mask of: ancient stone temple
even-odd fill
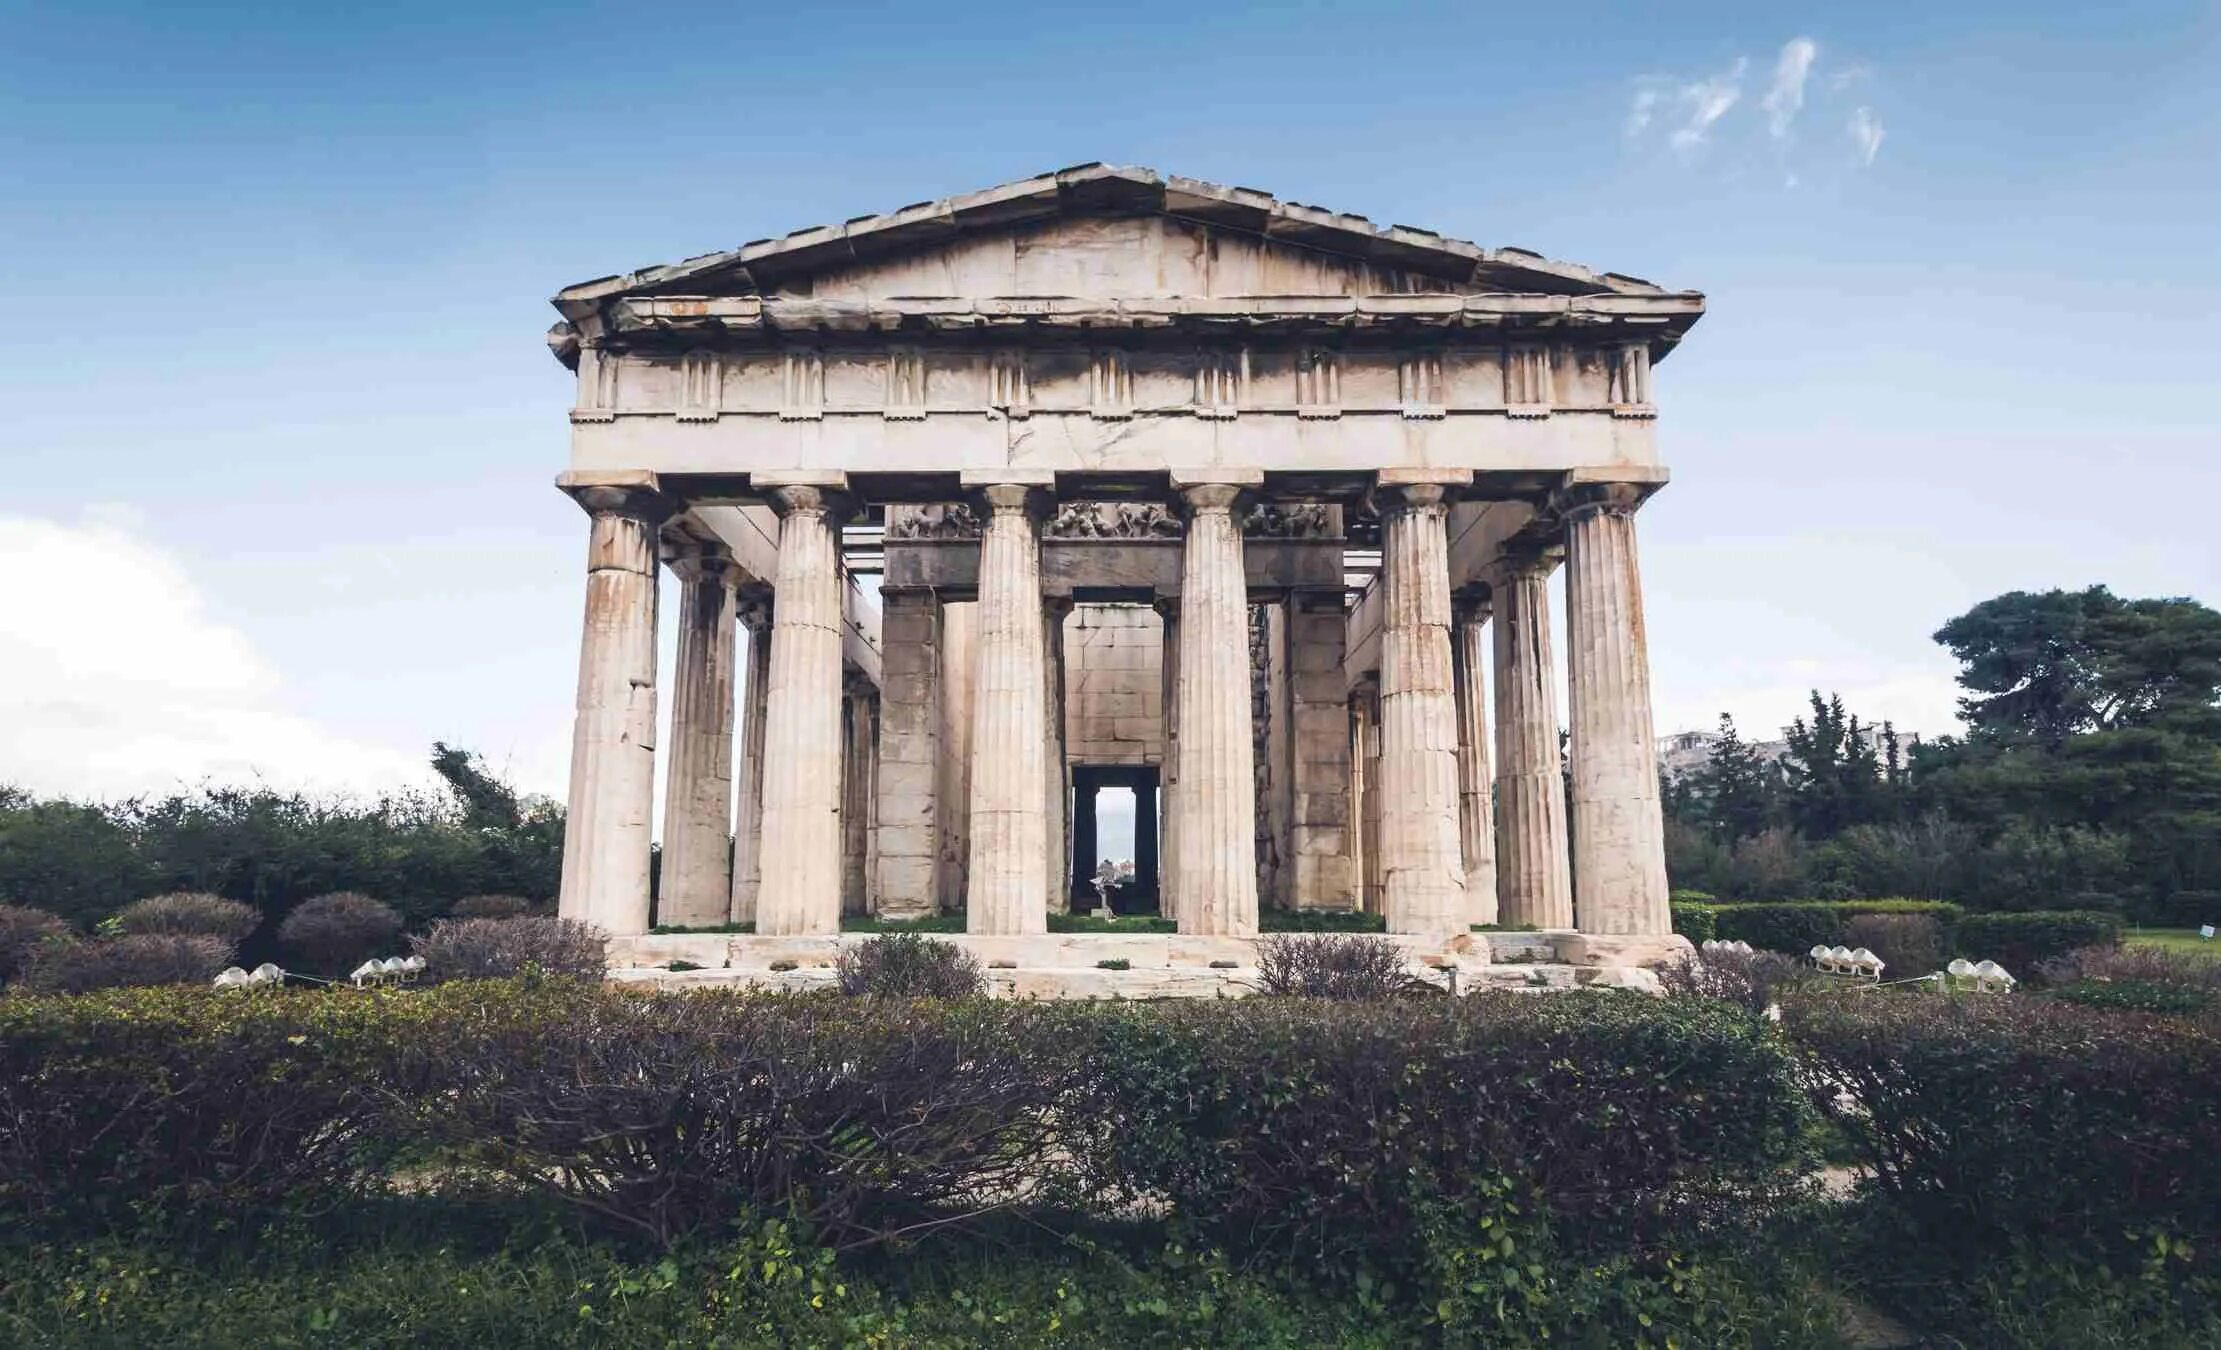
[[[619,934],[747,921],[765,938],[835,934],[845,913],[897,918],[961,911],[972,935],[1042,934],[1052,913],[1097,905],[1097,794],[1130,790],[1135,822],[1129,902],[1175,918],[1180,935],[1237,940],[1257,933],[1261,908],[1376,911],[1412,941],[1451,947],[1477,923],[1544,929],[1573,963],[1647,960],[1671,949],[1635,517],[1668,476],[1656,450],[1652,370],[1704,311],[1698,293],[1146,170],[1089,165],[567,288],[550,345],[578,377],[569,469],[558,480],[591,522],[561,911]],[[659,884],[649,893],[659,697],[670,701]],[[657,671],[658,567],[677,579],[677,670]],[[1563,566],[1567,615],[1556,630],[1547,579]],[[1559,653],[1570,696],[1561,758]]]

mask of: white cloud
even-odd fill
[[[1671,134],[1669,142],[1677,151],[1689,152],[1700,146],[1715,123],[1733,108],[1741,96],[1741,82],[1748,68],[1747,58],[1738,58],[1728,73],[1680,85],[1675,92],[1675,99],[1685,114],[1683,121]]]
[[[261,781],[283,788],[368,792],[432,782],[420,755],[350,739],[284,708],[284,684],[242,633],[210,616],[199,589],[178,559],[148,542],[133,513],[109,508],[90,511],[80,523],[0,515],[0,573],[15,579],[0,607],[0,725],[0,780],[45,793],[108,798],[194,785]]]
[[[1852,112],[1847,125],[1848,132],[1855,146],[1862,165],[1871,166],[1883,141],[1885,133],[1882,123],[1870,107],[1860,106]]]
[[[1761,105],[1767,115],[1769,134],[1776,140],[1785,139],[1803,103],[1806,83],[1817,55],[1817,44],[1808,37],[1796,37],[1785,44],[1779,53],[1770,85]]]
[[[1653,88],[1644,88],[1637,91],[1631,104],[1626,123],[1625,134],[1631,138],[1641,135],[1650,125],[1660,98],[1659,90]]]

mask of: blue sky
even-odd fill
[[[1673,485],[1642,517],[1661,732],[1733,712],[1751,727],[1778,725],[1810,685],[1842,689],[1858,711],[1929,731],[1949,729],[1951,664],[1926,636],[1944,619],[1998,590],[2106,581],[2124,592],[2221,598],[2221,561],[2208,524],[2221,484],[2212,316],[2220,314],[2221,10],[2199,5],[1538,6],[654,7],[23,5],[0,0],[0,538],[0,780],[86,794],[249,776],[369,790],[408,777],[434,737],[475,746],[537,790],[561,790],[575,662],[584,518],[549,486],[565,457],[567,377],[540,346],[551,292],[569,282],[1091,160],[1142,164],[1706,290],[1712,312],[1657,377]]]

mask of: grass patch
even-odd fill
[[[2221,938],[2211,939],[2201,938],[2196,930],[2188,928],[2177,929],[2144,928],[2131,930],[2123,936],[2124,945],[2149,947],[2221,959]]]

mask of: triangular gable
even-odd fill
[[[1409,292],[1659,296],[1671,292],[1641,279],[1551,260],[1522,248],[1489,249],[1408,226],[1377,227],[1367,219],[1280,200],[1260,191],[1159,174],[1152,170],[1089,164],[956,197],[809,229],[672,264],[579,284],[558,293],[553,303],[569,319],[585,318],[606,300],[627,295],[813,295],[821,292],[865,294],[900,280],[908,294],[967,292],[953,280],[938,292],[904,276],[903,258],[924,260],[922,276],[956,272],[997,251],[993,239],[1070,241],[1083,231],[1059,227],[1062,222],[1162,220],[1155,237],[1174,235],[1174,257],[1186,238],[1241,239],[1251,255],[1283,262],[1220,266],[1224,285],[1204,279],[1207,293],[1236,294],[1244,283],[1243,267],[1271,281],[1285,275],[1292,255],[1319,255],[1320,293]],[[1119,229],[1097,229],[1115,248]],[[1024,268],[1015,266],[1010,276],[1023,287]],[[1183,283],[1174,275],[1160,289]]]

